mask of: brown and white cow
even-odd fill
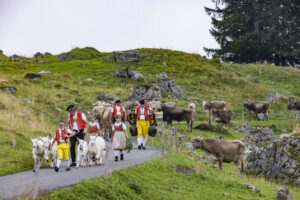
[[[258,114],[262,113],[263,115],[264,113],[264,119],[266,118],[268,120],[269,103],[264,101],[260,102],[245,102],[244,105],[244,111],[248,110],[248,111],[250,115],[250,120],[251,122],[252,114],[252,113],[256,113],[255,114],[258,120],[260,120],[258,116]]]
[[[298,114],[300,110],[300,102],[293,102],[295,103],[290,103],[288,106],[288,110],[296,110],[296,121],[298,118]]]
[[[220,122],[224,124],[222,125],[227,125],[229,127],[232,114],[232,112],[231,111],[227,111],[221,110],[211,109],[209,112],[209,124],[211,124],[215,125],[215,122]]]
[[[200,149],[206,153],[206,154],[210,159],[214,166],[218,160],[220,170],[222,170],[222,163],[224,162],[228,163],[235,162],[236,164],[236,171],[237,173],[239,168],[242,173],[243,171],[243,159],[245,148],[245,144],[242,142],[238,140],[234,141],[230,141],[218,139],[205,139],[202,137],[198,136],[192,140],[193,148],[198,149]]]
[[[226,112],[226,102],[224,101],[216,101],[208,102],[204,101],[203,104],[203,109],[204,111],[208,111],[212,109],[221,110],[225,110]]]

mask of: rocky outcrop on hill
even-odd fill
[[[44,54],[43,54],[39,52],[38,52],[34,54],[34,58],[44,58],[45,57]]]
[[[119,98],[109,94],[101,94],[97,97],[96,98],[97,100],[108,101],[114,101],[119,100]]]
[[[122,51],[124,52],[119,51],[117,52],[113,52],[113,55],[106,58],[106,61],[113,62],[141,62],[144,56],[145,58],[146,54],[142,54],[137,50],[129,50],[127,51]]]
[[[3,52],[0,48],[0,54],[3,54]]]
[[[15,54],[9,57],[10,62],[11,61],[18,61],[23,60],[19,57],[21,56],[19,56]]]
[[[71,53],[63,53],[58,56],[58,61],[61,61],[72,60],[72,58],[70,54]]]
[[[41,76],[43,75],[31,73],[27,73],[25,76],[25,78],[34,79],[32,80],[37,80],[43,77]]]
[[[140,73],[134,70],[131,70],[130,67],[122,68],[124,67],[118,66],[117,67],[115,71],[115,76],[117,77],[130,78],[135,81],[142,80],[146,81],[145,80],[144,76]]]
[[[150,101],[160,101],[161,96],[161,92],[160,88],[156,85],[151,85],[151,84],[149,85],[141,85],[135,88],[136,89],[132,92],[134,93],[125,100],[130,101],[138,101],[144,99]]]
[[[247,155],[246,162],[247,160],[245,171],[250,174],[253,174],[261,176],[265,176],[266,178],[277,179],[284,181],[286,183],[291,183],[296,185],[300,185],[300,176],[299,178],[300,170],[299,166],[300,156],[300,132],[291,134],[284,135],[279,139],[277,140],[275,135],[271,129],[267,128],[251,127],[249,125],[245,125],[238,129],[246,134],[241,140],[246,143],[247,147],[250,151]]]
[[[286,99],[288,98],[284,96],[278,92],[272,92],[274,93],[270,93],[266,98],[267,101],[276,101],[282,99]]]
[[[284,186],[282,186],[278,189],[277,194],[277,200],[295,200],[292,194],[290,193],[288,188]]]

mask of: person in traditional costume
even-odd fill
[[[127,134],[127,130],[126,126],[121,120],[121,115],[116,115],[115,120],[116,118],[116,122],[112,125],[113,143],[113,149],[115,157],[115,161],[118,161],[119,155],[120,152],[120,159],[121,161],[124,160],[124,150],[126,146],[126,138],[129,138]]]

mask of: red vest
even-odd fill
[[[115,132],[118,131],[123,131],[123,124],[121,122],[120,126],[118,126],[114,125]]]
[[[62,131],[61,136],[62,140],[65,140],[66,143],[68,138],[66,137],[67,133],[67,131],[65,127]],[[55,139],[58,145],[59,143],[60,145],[60,138],[59,129],[57,129],[56,134],[56,138]]]
[[[82,119],[82,114],[81,112],[77,112],[77,117],[76,122],[79,130],[81,130],[85,128],[85,124],[83,120]],[[74,120],[72,115],[70,113],[70,118],[69,123],[70,129],[73,130],[73,124]]]
[[[117,114],[117,110],[116,106],[117,105],[113,106],[113,111],[114,109],[113,116],[115,118]],[[124,113],[122,105],[120,105],[121,118],[122,117],[124,117]]]
[[[144,109],[145,119],[148,120],[149,120],[148,109],[149,111],[149,106],[145,106]],[[138,107],[137,108],[137,120],[141,119],[139,118],[140,116],[140,110],[141,106],[140,106]]]

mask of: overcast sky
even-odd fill
[[[138,48],[164,48],[196,53],[204,55],[203,47],[219,47],[209,32],[211,25],[211,20],[205,13],[204,6],[213,6],[210,0],[0,0],[0,47],[6,55],[11,55],[15,53],[20,55],[31,56],[37,51],[48,52],[55,54],[68,51],[75,47],[81,47],[90,46],[94,47],[100,51],[109,51],[124,50]]]

